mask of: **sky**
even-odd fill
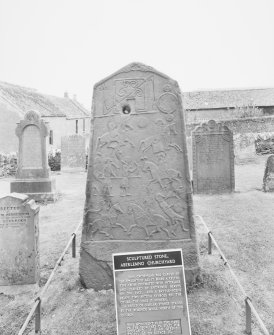
[[[0,0],[0,80],[15,84],[34,88],[44,93],[62,96],[66,90],[70,96],[76,94],[78,100],[90,110],[93,85],[122,67],[132,62],[141,62],[151,66],[178,81],[182,91],[192,91],[204,89],[216,89],[262,87],[274,87],[274,0],[269,0]]]

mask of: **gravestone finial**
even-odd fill
[[[24,119],[28,121],[33,121],[37,122],[39,121],[41,117],[39,113],[37,111],[31,110],[29,111],[25,114],[25,115]]]

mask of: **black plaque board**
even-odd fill
[[[116,309],[117,331],[118,335],[161,335],[165,334],[172,335],[191,335],[184,271],[182,249],[170,249],[168,250],[157,250],[141,252],[113,254],[113,265]]]

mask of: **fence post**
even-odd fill
[[[73,235],[72,244],[72,257],[75,258],[76,258],[76,235],[75,233],[71,234]]]
[[[212,243],[211,232],[208,232],[208,254],[212,254]]]
[[[245,300],[246,316],[246,333],[249,335],[253,334],[252,333],[251,324],[251,309],[248,303],[248,300],[250,300],[247,296]]]
[[[39,302],[36,308],[35,313],[35,334],[41,334],[41,299],[42,298],[38,297]]]

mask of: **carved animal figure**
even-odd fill
[[[120,140],[120,135],[118,129],[114,129],[110,131],[97,138],[97,140],[96,149],[99,150],[106,145],[107,145],[108,148],[114,148],[119,144]]]
[[[89,232],[91,232],[92,236],[94,236],[98,233],[102,234],[112,239],[113,238],[112,231],[115,228],[122,228],[124,232],[128,232],[124,225],[121,224],[117,222],[118,218],[119,215],[124,213],[122,209],[118,203],[115,204],[111,206],[106,214],[100,214],[100,217],[88,223],[89,227]],[[98,213],[103,210],[103,207],[99,207],[101,208],[95,210],[91,209],[86,212]]]
[[[146,211],[149,216],[151,222],[156,224],[156,229],[150,233],[152,235],[155,233],[160,232],[162,231],[166,233],[168,238],[170,238],[171,237],[168,228],[170,226],[170,222],[166,218],[159,214],[155,213],[154,214],[149,206],[148,208],[147,206]],[[172,232],[174,236],[176,234]]]
[[[143,160],[143,164],[142,169],[143,172],[149,172],[151,176],[152,179],[150,180],[148,186],[147,184],[147,188],[151,183],[159,183],[162,189],[163,187],[163,183],[162,185],[160,173],[158,166],[154,163],[150,161],[148,161],[146,157],[144,157],[140,159]]]
[[[168,204],[165,200],[165,198],[162,194],[158,193],[155,197],[155,198],[163,212],[168,216],[171,221],[172,225],[174,225],[176,229],[179,224],[181,228],[183,231],[187,231],[189,230],[184,227],[184,222],[185,218],[177,213],[172,209],[172,205]]]
[[[132,215],[134,224],[131,225],[128,230],[128,235],[131,235],[131,230],[134,228],[140,228],[144,230],[146,234],[146,238],[148,239],[150,235],[149,231],[148,230],[148,226],[152,225],[154,226],[157,224],[152,224],[149,217],[146,213],[139,205],[133,203],[128,205],[127,214]]]
[[[158,136],[151,136],[141,141],[140,142],[140,143],[138,151],[140,151],[140,149],[143,153],[151,147],[156,143],[160,141],[160,137]]]

